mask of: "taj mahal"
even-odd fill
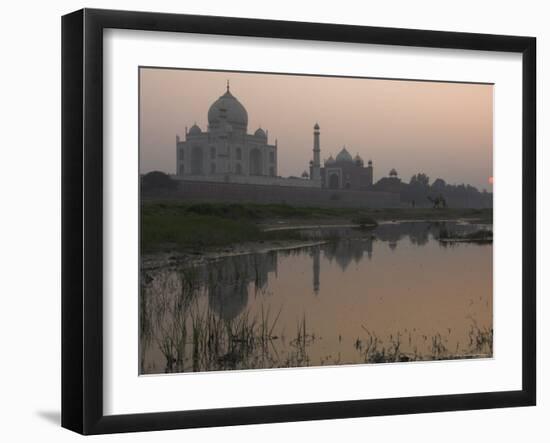
[[[183,139],[176,135],[176,179],[203,182],[234,183],[260,185],[269,185],[340,190],[369,190],[373,184],[373,165],[370,159],[365,167],[363,159],[358,155],[352,156],[344,146],[335,157],[330,156],[321,163],[320,125],[316,122],[313,128],[312,157],[308,167],[300,177],[279,177],[278,172],[278,142],[270,143],[268,131],[260,127],[252,133],[248,133],[248,114],[246,109],[231,92],[228,82],[225,92],[210,107],[208,113],[208,127],[203,131],[196,123],[186,130]]]

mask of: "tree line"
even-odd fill
[[[408,183],[402,181],[396,177],[385,177],[380,180],[373,186],[376,190],[390,192],[399,192],[401,201],[415,207],[431,207],[438,208],[453,207],[486,208],[492,207],[493,203],[493,194],[484,189],[480,191],[475,187],[468,184],[448,184],[443,178],[437,178],[431,183],[428,175],[421,172],[413,175]]]

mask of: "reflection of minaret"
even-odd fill
[[[370,236],[366,239],[366,248],[367,254],[369,259],[372,259],[373,249],[373,238],[374,237]]]
[[[315,294],[318,294],[320,287],[320,247],[318,246],[313,248],[311,253],[313,260],[313,289]]]

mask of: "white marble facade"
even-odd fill
[[[176,141],[177,149],[177,177],[204,180],[220,178],[228,179],[232,176],[247,177],[246,182],[251,183],[263,183],[264,179],[277,177],[277,144],[268,144],[268,132],[259,127],[253,134],[247,134],[248,120],[248,115],[246,110],[236,97],[232,95],[228,83],[226,92],[213,103],[208,112],[208,128],[204,131],[196,124],[186,131],[184,141],[178,136]]]

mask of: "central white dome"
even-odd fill
[[[248,122],[248,115],[246,110],[242,104],[231,94],[228,88],[225,94],[219,97],[210,107],[208,114],[208,122],[211,127],[218,127],[225,118],[226,123],[230,124],[234,128],[242,129],[246,130]]]

